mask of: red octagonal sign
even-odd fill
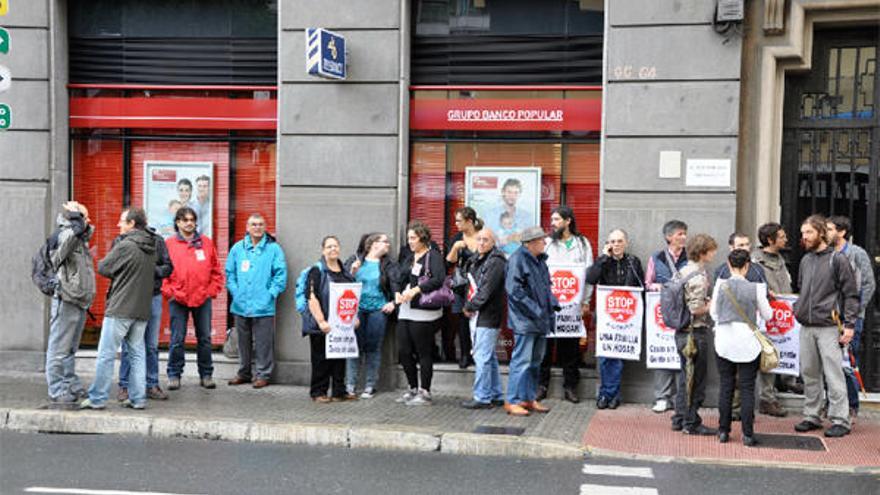
[[[614,290],[606,298],[605,303],[605,310],[612,320],[619,322],[627,322],[635,316],[637,307],[637,301],[630,291]]]
[[[358,298],[351,289],[344,291],[337,301],[337,313],[341,321],[345,324],[350,324],[353,320],[358,310]]]
[[[795,325],[795,320],[793,310],[791,306],[787,301],[781,300],[774,300],[769,302],[774,316],[767,322],[767,333],[773,335],[783,335],[792,330]]]
[[[552,276],[552,290],[553,294],[561,304],[572,303],[580,290],[578,278],[569,270],[557,270]]]

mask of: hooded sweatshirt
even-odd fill
[[[73,304],[83,309],[88,309],[93,302],[96,290],[94,263],[88,243],[94,232],[94,227],[85,223],[82,213],[66,211],[57,216],[58,235],[56,248],[51,253],[51,261],[59,282],[59,286],[56,293],[63,301]]]
[[[150,316],[153,291],[153,284],[157,257],[155,239],[151,234],[141,229],[134,229],[120,236],[112,249],[98,264],[98,273],[111,280],[105,311],[105,315],[118,318],[129,318],[141,320],[148,320]]]

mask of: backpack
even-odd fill
[[[674,263],[670,263],[673,272],[673,278],[662,286],[660,297],[660,309],[664,324],[668,327],[677,330],[681,330],[687,328],[690,324],[692,319],[692,315],[685,301],[685,287],[688,281],[700,272],[694,272],[682,278]],[[667,261],[671,261],[669,258],[667,253]]]
[[[32,280],[37,287],[44,295],[53,296],[59,284],[56,271],[51,261],[51,252],[57,248],[59,230],[56,230],[51,236],[47,238],[36,253],[32,257]]]
[[[323,263],[319,262],[309,266],[302,270],[297,279],[295,293],[296,311],[301,314],[305,313],[308,309],[308,302],[306,298],[306,294],[308,282],[308,275],[312,268],[317,267],[323,274]]]

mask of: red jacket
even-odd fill
[[[216,297],[224,286],[224,278],[215,247],[210,238],[203,236],[197,237],[188,242],[178,235],[174,235],[165,241],[174,269],[171,275],[163,281],[162,292],[164,296],[188,307],[197,307],[202,305],[207,299]]]

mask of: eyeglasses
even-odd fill
[[[192,217],[186,217],[180,220],[184,223],[195,223],[196,221],[196,219]]]

